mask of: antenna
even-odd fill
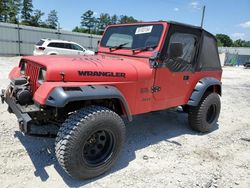
[[[203,6],[202,11],[202,17],[201,24],[201,28],[203,28],[203,24],[205,15],[205,12],[206,6]]]

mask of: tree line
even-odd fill
[[[45,13],[38,9],[34,9],[32,0],[0,0],[0,22],[10,23],[26,25],[38,27],[42,27],[47,28],[56,29],[58,25],[58,18],[57,13],[55,10],[51,10],[48,15],[46,20],[42,20],[42,16],[46,15],[45,14]]]
[[[108,25],[113,24],[133,23],[138,22],[138,20],[131,16],[123,15],[117,16],[119,15],[113,14],[115,15],[110,15],[107,13],[101,13],[97,18],[92,10],[87,10],[89,11],[84,12],[80,19],[81,19],[80,26],[81,27],[77,26],[72,30],[75,32],[79,32],[93,34],[98,34],[100,35]]]
[[[106,27],[110,24],[114,24],[131,23],[137,22],[139,21],[131,16],[122,15],[120,16],[114,15],[110,15],[107,13],[101,13],[98,18],[94,16],[94,12],[91,10],[89,10],[84,13],[81,17],[80,27],[76,26],[73,30],[74,32],[78,32],[94,34],[102,34],[102,33]],[[229,47],[250,47],[250,41],[247,41],[239,39],[234,41],[227,35],[223,34],[216,34],[216,37],[218,42],[218,46]]]
[[[58,25],[58,16],[56,10],[51,10],[47,16],[47,20],[41,20],[45,13],[38,9],[34,9],[32,0],[0,0],[0,22],[19,24],[46,28],[57,29]],[[118,24],[139,22],[140,21],[131,16],[123,15],[118,16],[117,14],[111,15],[107,13],[102,13],[97,17],[95,13],[91,10],[87,10],[89,11],[84,12],[80,18],[80,26],[76,26],[73,30],[75,32],[87,33],[100,35],[109,24]],[[250,47],[250,41],[240,39],[233,41],[228,35],[222,34],[215,34],[218,41],[218,46],[231,47]]]
[[[217,42],[218,46],[221,47],[250,47],[250,41],[248,41],[240,39],[233,41],[228,35],[222,34],[216,34]]]

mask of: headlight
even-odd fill
[[[20,66],[21,70],[20,68],[20,73],[23,75],[25,75],[25,72],[27,64],[28,63],[22,62]]]
[[[46,70],[44,69],[40,69],[38,79],[38,83],[41,84],[45,81],[46,77]]]

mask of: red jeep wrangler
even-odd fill
[[[22,57],[19,66],[14,68],[9,75],[11,82],[8,88],[2,91],[2,101],[7,103],[9,107],[9,112],[13,112],[17,116],[20,128],[24,133],[29,134],[35,124],[42,126],[48,122],[53,123],[59,127],[56,140],[55,152],[59,162],[65,171],[71,176],[78,179],[85,179],[95,177],[107,171],[115,163],[122,148],[125,138],[125,130],[124,119],[131,121],[133,115],[141,114],[180,106],[187,112],[190,126],[195,130],[202,132],[211,131],[216,125],[220,111],[221,80],[222,72],[215,37],[202,28],[173,22],[150,22],[133,24],[113,25],[107,28],[99,44],[97,53],[93,56],[58,56]]]

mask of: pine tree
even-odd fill
[[[43,23],[41,19],[41,17],[45,14],[40,10],[35,10],[34,13],[35,14],[31,16],[29,21],[28,22],[30,26],[33,26],[38,27],[42,25]]]
[[[21,2],[20,0],[8,0],[8,5],[7,3],[8,9],[8,22],[11,23],[16,23],[14,24],[18,23],[18,18],[17,18],[20,12]]]
[[[49,28],[56,29],[57,28],[58,20],[57,12],[54,10],[53,10],[48,14],[48,18],[47,21],[46,21]]]
[[[124,23],[134,23],[139,21],[137,20],[131,16],[121,15],[120,18],[119,23],[123,24]]]
[[[111,18],[111,23],[113,24],[117,24],[118,20],[118,17],[115,13]]]
[[[90,10],[86,11],[81,17],[81,26],[87,28],[88,28],[89,34],[91,30],[91,28],[93,28],[95,24],[95,19],[93,15],[94,15],[94,12]]]
[[[98,29],[99,31],[103,31],[111,22],[111,19],[109,14],[105,13],[101,13],[99,18],[98,21],[99,22],[98,25]]]
[[[33,7],[32,0],[23,0],[22,8],[21,13],[21,18],[22,18],[24,23],[28,23],[30,20],[32,15],[33,9]]]
[[[8,0],[0,0],[0,21],[3,22],[7,22],[8,18]]]

